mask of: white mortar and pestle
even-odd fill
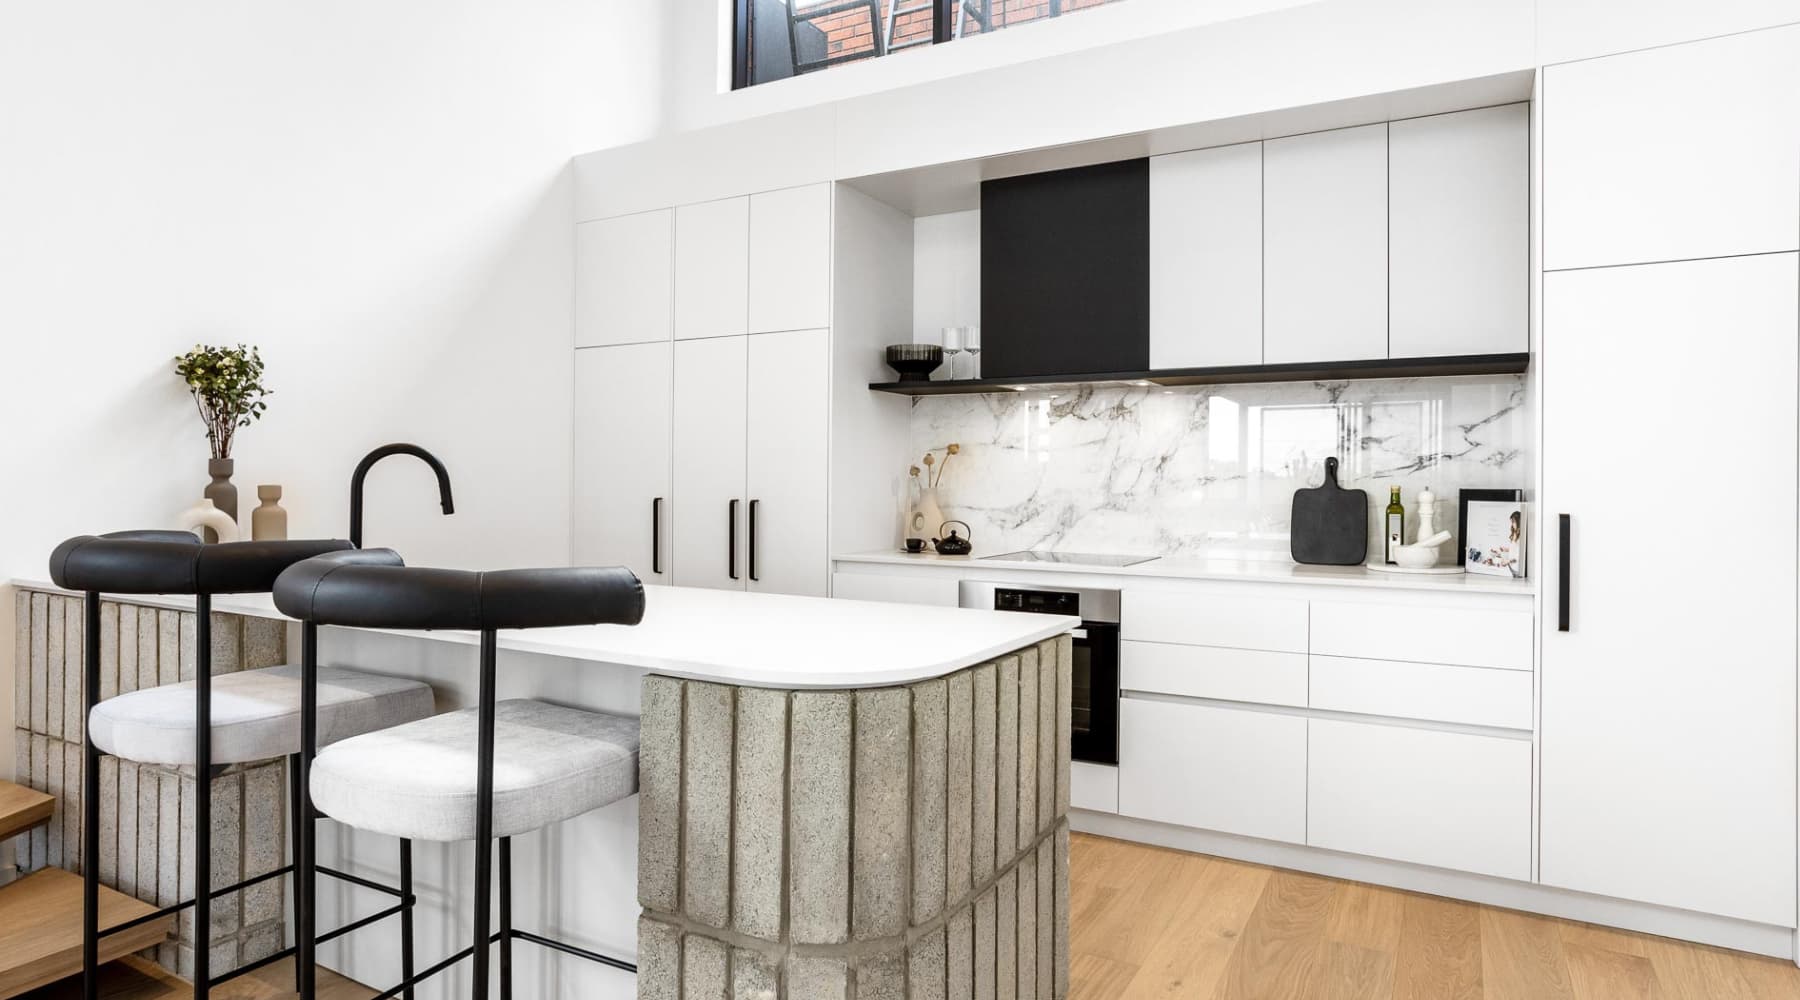
[[[1439,531],[1428,537],[1423,538],[1411,544],[1403,545],[1393,549],[1392,554],[1396,564],[1403,568],[1412,569],[1425,569],[1434,567],[1438,561],[1440,547],[1452,537],[1450,531]]]

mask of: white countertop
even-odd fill
[[[638,626],[607,625],[503,631],[498,636],[501,649],[643,668],[654,673],[742,686],[834,689],[898,685],[945,675],[1064,632],[1080,624],[1077,618],[646,585],[646,615]],[[214,612],[286,620],[266,593],[214,597]],[[478,633],[452,630],[427,632],[393,630],[391,634],[469,645],[477,644]],[[116,598],[130,603],[192,610],[191,597],[133,595]],[[22,589],[69,593],[41,581],[13,580]]]
[[[895,551],[877,551],[834,556],[837,563],[948,567],[966,570],[986,568],[1003,570],[1144,578],[1290,583],[1313,585],[1472,593],[1533,595],[1535,582],[1474,574],[1414,574],[1383,572],[1360,566],[1322,566],[1302,565],[1280,560],[1160,558],[1126,567],[1038,562],[984,558],[980,556],[942,556],[930,553],[916,555]]]

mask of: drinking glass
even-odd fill
[[[947,364],[947,379],[953,380],[957,379],[956,366],[956,355],[962,352],[964,341],[964,327],[944,327],[941,332],[942,342]]]
[[[981,349],[981,330],[979,326],[970,326],[965,329],[963,341],[964,350],[971,357],[969,378],[978,380],[982,377],[980,368],[979,357]]]

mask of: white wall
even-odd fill
[[[672,13],[671,37],[682,41],[671,49],[663,81],[668,90],[666,129],[685,130],[853,97],[1182,29],[1320,1],[1317,0],[1133,0],[1082,11],[1078,15],[1017,25],[989,36],[971,37],[952,45],[909,50],[890,58],[874,59],[734,92],[730,91],[731,0],[669,0]],[[715,42],[710,50],[702,41],[708,38]]]
[[[454,478],[458,515],[443,519],[425,466],[395,458],[369,478],[368,542],[395,545],[413,562],[470,566],[566,562],[571,442],[571,154],[649,135],[658,123],[661,7],[632,0],[517,0],[505,4],[427,0],[285,4],[200,0],[177,4],[96,1],[10,5],[0,46],[0,297],[0,577],[43,577],[52,545],[73,533],[166,525],[206,484],[202,426],[169,361],[197,341],[260,344],[269,367],[270,413],[236,443],[241,510],[249,511],[257,482],[283,483],[294,536],[345,534],[349,475],[359,455],[381,442],[410,439],[440,454]],[[11,680],[0,685],[0,718],[10,719]],[[10,774],[11,739],[0,740],[0,774]]]

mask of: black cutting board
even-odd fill
[[[1296,563],[1320,565],[1360,565],[1366,560],[1368,539],[1368,501],[1366,491],[1359,489],[1343,489],[1338,482],[1338,459],[1326,458],[1324,483],[1320,487],[1298,489],[1294,495],[1291,520],[1291,556]]]

